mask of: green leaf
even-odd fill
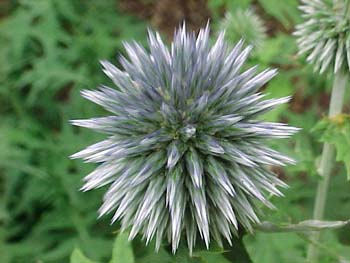
[[[173,257],[168,253],[161,247],[159,251],[157,252],[154,251],[154,245],[149,244],[148,246],[149,248],[146,254],[142,256],[137,258],[137,263],[170,263],[174,262]]]
[[[193,253],[192,257],[190,257],[187,261],[183,260],[177,260],[173,262],[184,262],[193,263],[197,262],[204,263],[227,263],[231,262],[236,263],[252,263],[249,255],[245,247],[245,242],[243,242],[243,238],[232,237],[231,242],[232,240],[232,245],[229,245],[225,240],[220,246],[214,242],[211,243],[209,250],[205,248],[203,243],[197,244],[197,248]],[[178,251],[184,255],[188,254],[188,249],[181,249]]]
[[[298,5],[298,1],[296,0],[286,0],[282,1],[278,0],[259,0],[258,2],[260,3],[263,8],[267,13],[275,18],[282,23],[284,27],[289,28],[291,28],[293,25],[298,19],[300,17],[298,9],[297,10]]]
[[[267,98],[272,98],[283,97],[291,95],[293,92],[293,87],[288,78],[287,79],[285,75],[282,75],[275,77],[269,84],[265,91],[266,94],[267,92]],[[282,113],[285,112],[288,107],[288,105],[280,105],[280,106],[269,112],[264,115],[264,119],[268,120],[269,121],[279,121],[279,119]]]
[[[347,179],[350,180],[350,150],[349,152],[350,146],[350,115],[340,114],[336,116],[331,118],[327,118],[322,120],[315,126],[314,131],[322,131],[321,140],[322,142],[326,142],[331,144],[335,146],[336,150],[336,160],[344,163],[347,173]]]
[[[224,257],[223,252],[215,252],[203,250],[196,253],[195,252],[195,256],[197,256],[201,258],[201,262],[206,263],[230,263],[230,261]]]
[[[113,248],[112,258],[110,262],[111,263],[134,263],[135,261],[131,243],[128,239],[128,234],[123,232],[119,234],[115,240]]]
[[[227,10],[231,11],[239,9],[246,9],[250,6],[253,1],[251,0],[226,0],[225,3]]]
[[[304,253],[300,248],[303,248],[307,243],[294,234],[284,234],[279,233],[273,234],[258,233],[253,236],[248,236],[246,241],[247,249],[252,258],[252,261],[258,263],[286,263],[305,262]]]
[[[71,255],[70,262],[71,263],[94,263],[96,262],[92,261],[85,256],[79,249],[75,249]]]
[[[259,61],[268,64],[266,65],[271,65],[271,63],[280,64],[290,65],[292,61],[292,57],[295,53],[297,49],[295,41],[293,41],[289,35],[282,33],[278,33],[275,37],[271,38],[264,39],[263,45],[261,49],[257,50],[257,54]]]
[[[245,9],[249,7],[249,5],[254,1],[250,0],[209,0],[208,2],[208,6],[212,12],[214,18],[218,17],[220,14],[220,10],[225,9],[228,11],[233,11],[239,9]]]

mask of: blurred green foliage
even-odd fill
[[[79,247],[94,259],[99,260],[110,257],[113,240],[113,229],[107,220],[97,220],[96,212],[100,204],[101,194],[97,192],[84,194],[79,191],[82,176],[90,171],[92,167],[73,162],[67,157],[87,143],[98,140],[97,136],[82,130],[77,130],[69,125],[68,120],[83,114],[87,116],[99,110],[92,105],[83,102],[79,94],[80,89],[84,87],[93,88],[105,80],[99,69],[99,59],[111,58],[121,50],[122,40],[139,39],[146,32],[144,23],[130,16],[123,15],[118,11],[115,1],[25,0],[15,4],[9,16],[1,21],[0,30],[0,40],[1,44],[0,91],[2,121],[0,127],[0,167],[1,179],[0,219],[3,226],[0,233],[0,263],[15,262],[67,262],[74,247]]]
[[[115,234],[118,229],[118,224],[110,226],[108,218],[97,219],[97,210],[101,202],[103,190],[84,193],[79,192],[82,177],[92,170],[93,166],[69,160],[68,156],[87,145],[98,140],[99,136],[91,132],[71,127],[68,120],[105,114],[100,109],[82,99],[78,92],[83,88],[94,88],[101,83],[110,84],[103,75],[97,62],[101,59],[109,59],[116,64],[115,56],[122,51],[122,42],[133,39],[144,42],[146,38],[146,23],[118,9],[118,1],[112,0],[97,1],[91,0],[22,0],[9,2],[8,14],[0,20],[0,200],[0,263],[55,263],[68,262],[75,263],[108,262],[112,263],[195,262],[228,262],[224,251],[213,249],[209,252],[200,248],[190,258],[185,246],[173,257],[165,243],[158,253],[154,253],[152,245],[146,247],[140,239],[129,243],[124,234]],[[335,143],[338,151],[338,160],[344,161],[349,170],[350,124],[348,117],[341,126],[325,120],[313,129],[326,112],[328,88],[332,79],[313,74],[309,67],[295,56],[296,47],[294,39],[290,34],[294,26],[300,19],[296,0],[281,1],[277,0],[209,0],[208,5],[212,14],[212,26],[218,31],[224,11],[232,12],[252,7],[266,24],[268,36],[259,52],[253,53],[251,64],[260,64],[262,68],[269,67],[279,68],[280,72],[264,90],[271,97],[292,95],[293,99],[289,106],[281,107],[265,117],[272,121],[283,121],[304,129],[290,140],[274,143],[274,147],[296,159],[299,164],[276,171],[291,187],[284,192],[286,197],[273,200],[278,209],[274,211],[266,211],[264,219],[276,222],[296,222],[310,218],[317,179],[316,165],[321,148],[319,140]],[[291,233],[285,234],[271,234],[258,233],[247,236],[244,241],[253,260],[258,263],[303,262],[306,253],[307,237]],[[349,183],[345,182],[345,168],[340,164],[334,172],[327,210],[327,219],[348,220],[350,210]],[[336,262],[340,257],[350,260],[350,229],[325,233],[322,263]]]

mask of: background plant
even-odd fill
[[[334,72],[334,82],[331,95],[329,109],[329,118],[338,118],[342,111],[344,102],[345,92],[349,80],[350,70],[350,1],[302,1],[300,8],[303,12],[304,22],[297,26],[294,34],[298,37],[297,41],[299,48],[299,54],[307,53],[307,61],[313,65],[316,71],[323,73],[330,69]],[[326,139],[323,148],[321,160],[318,166],[318,172],[321,177],[319,182],[315,199],[314,218],[318,220],[322,220],[324,216],[327,197],[329,189],[329,183],[333,168],[335,152],[334,139],[324,136],[321,138]],[[307,260],[310,262],[317,262],[319,255],[319,249],[313,244],[310,243]],[[347,159],[347,154],[343,151],[339,151],[339,144],[336,144],[338,149],[337,160]],[[311,237],[314,244],[320,241],[320,233],[314,233]]]
[[[252,9],[242,10],[239,9],[233,13],[227,11],[224,17],[220,22],[219,29],[225,31],[225,38],[231,45],[238,42],[239,40],[243,39],[247,45],[253,46],[254,52],[258,52],[260,48],[261,49],[266,38],[266,29],[264,23],[260,18]]]
[[[1,21],[0,28],[0,110],[1,114],[0,135],[0,252],[1,262],[21,263],[28,262],[69,262],[72,252],[79,262],[110,262],[115,246],[113,242],[118,233],[118,225],[110,228],[108,218],[96,220],[96,209],[100,204],[101,192],[81,193],[77,191],[82,185],[82,176],[95,167],[71,161],[66,157],[88,144],[99,141],[101,137],[90,132],[71,128],[68,123],[69,119],[83,118],[103,114],[99,108],[85,102],[80,98],[79,91],[84,88],[92,88],[109,81],[100,72],[98,61],[103,58],[114,61],[123,40],[137,39],[143,43],[147,25],[150,20],[165,21],[177,10],[199,10],[190,5],[194,1],[175,1],[171,14],[166,16],[156,1],[90,1],[66,0],[12,1],[1,1],[0,8]],[[295,25],[301,21],[301,12],[297,9],[298,1],[262,0],[209,0],[206,7],[199,7],[210,12],[214,27],[218,28],[225,13],[253,7],[267,29],[267,37],[264,41],[262,50],[248,61],[251,65],[260,64],[262,69],[268,67],[279,68],[279,74],[264,89],[270,98],[294,95],[291,103],[268,114],[268,120],[288,122],[292,126],[303,128],[289,143],[273,143],[275,148],[298,160],[298,165],[275,170],[291,187],[284,191],[286,198],[270,200],[278,207],[276,211],[267,211],[264,219],[276,222],[297,222],[311,218],[317,179],[316,165],[321,151],[321,140],[333,137],[329,134],[341,134],[335,144],[341,149],[337,153],[339,160],[346,160],[348,117],[344,118],[342,126],[329,119],[317,129],[313,128],[327,111],[332,78],[313,74],[313,68],[297,57],[297,46],[291,34]],[[273,233],[269,234],[257,232],[255,236],[245,236],[244,242],[254,262],[264,263],[285,262],[304,262],[308,238],[295,233]],[[125,256],[140,262],[226,262],[219,250],[208,251],[199,248],[190,259],[187,250],[181,247],[174,258],[169,256],[169,250],[165,245],[157,255],[153,251],[153,246],[145,247],[137,240],[131,244],[133,256]],[[345,183],[346,171],[343,164],[337,164],[333,171],[325,217],[330,220],[348,220],[350,208],[349,184]],[[349,228],[333,231],[326,231],[322,240],[322,263],[335,262],[341,258],[349,261]],[[198,15],[196,11],[189,11],[194,24]],[[347,104],[344,109],[345,117],[350,112]],[[174,23],[165,26],[174,28],[181,21]],[[149,9],[155,14],[152,18],[146,13]],[[345,101],[349,101],[348,90]]]

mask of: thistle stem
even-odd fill
[[[335,154],[335,149],[333,145],[326,143],[323,145],[323,150],[320,164],[318,169],[318,173],[320,174],[321,178],[318,184],[313,215],[314,219],[321,220],[323,219],[329,185],[331,173],[334,164]],[[346,74],[340,71],[334,75],[335,77],[331,97],[329,112],[329,117],[332,117],[340,113],[341,113],[343,105],[346,85],[348,79]],[[317,246],[313,245],[319,242],[320,238],[320,232],[314,232],[311,236],[311,240],[315,241],[309,245],[307,257],[307,262],[312,263],[318,262],[318,256],[319,252]]]

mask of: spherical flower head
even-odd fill
[[[346,1],[316,0],[301,0],[302,4],[300,8],[304,13],[305,22],[297,26],[294,34],[298,37],[297,42],[299,49],[299,55],[303,54],[307,54],[307,62],[314,64],[315,71],[319,71],[322,73],[331,68],[336,74],[339,70],[350,71],[350,8],[346,6]]]
[[[225,17],[221,21],[219,27],[221,31],[226,31],[225,38],[228,43],[235,44],[241,39],[242,39],[248,44],[253,46],[257,51],[261,49],[266,38],[266,29],[264,23],[258,15],[251,9],[244,10],[239,9],[234,12],[226,12]]]
[[[115,89],[103,86],[96,90],[84,90],[81,95],[111,112],[111,116],[82,120],[73,120],[73,124],[105,133],[108,138],[74,154],[72,158],[82,158],[87,162],[99,163],[98,168],[85,177],[85,184],[82,189],[87,190],[109,185],[99,212],[100,216],[113,211],[113,222],[120,220],[122,230],[130,229],[130,239],[140,232],[148,243],[155,236],[157,250],[165,236],[171,244],[175,253],[182,236],[186,236],[189,249],[193,249],[198,233],[208,247],[211,238],[222,244],[222,237],[231,242],[232,234],[237,234],[238,228],[252,230],[252,225],[259,222],[257,211],[261,205],[272,207],[266,196],[282,194],[277,188],[287,186],[268,169],[268,165],[281,165],[294,162],[263,144],[270,138],[286,138],[297,130],[284,124],[261,121],[258,116],[289,100],[289,98],[267,99],[258,90],[276,74],[276,70],[266,70],[256,74],[257,66],[243,71],[242,68],[251,48],[242,49],[241,41],[230,51],[224,41],[224,34],[220,34],[212,48],[209,43],[209,27],[202,29],[196,38],[194,33],[187,33],[184,25],[175,34],[170,50],[165,46],[158,33],[149,32],[148,43],[149,52],[137,43],[124,43],[128,58],[120,57],[122,70],[103,60],[103,71],[117,85]]]

